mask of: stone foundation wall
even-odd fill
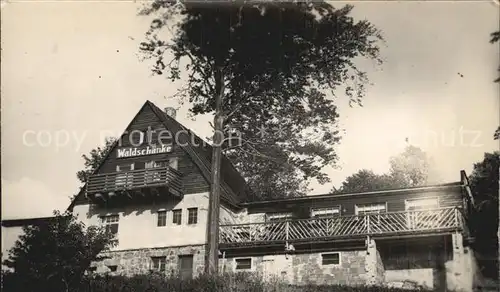
[[[414,284],[436,289],[460,292],[472,292],[478,275],[473,251],[468,248],[464,248],[457,235],[453,239],[453,258],[444,262],[442,280],[440,274],[436,272],[439,265],[433,265],[417,268],[385,267],[384,263],[375,241],[371,240],[364,250],[339,251],[340,259],[340,264],[322,265],[322,253],[317,252],[284,255],[242,256],[238,258],[252,258],[252,269],[241,271],[258,273],[267,278],[269,277],[278,278],[292,284],[301,285],[305,284],[382,285],[404,287],[408,284]],[[186,255],[193,255],[193,277],[203,273],[205,250],[204,244],[185,246],[115,251],[105,253],[110,258],[92,265],[99,274],[109,272],[113,274],[130,275],[148,273],[151,268],[151,257],[166,256],[166,269],[165,274],[178,273],[179,256]],[[219,261],[219,268],[221,272],[236,272],[235,258],[226,258]],[[112,266],[118,267],[114,273],[109,270]]]
[[[241,258],[252,258],[252,269],[246,272],[255,272],[260,274],[267,278],[271,277],[280,279],[292,284],[302,285],[311,283],[320,284],[364,285],[366,282],[366,270],[365,266],[366,250],[359,251],[344,251],[340,252],[340,264],[336,265],[322,265],[322,253],[295,254],[285,255],[272,255],[248,257]],[[234,258],[226,258],[223,265],[226,272],[235,272]]]
[[[193,255],[193,275],[195,278],[198,274],[203,273],[205,250],[205,245],[195,245],[193,246],[168,247],[160,248],[142,249],[115,251],[108,252],[103,254],[104,256],[109,257],[103,261],[93,263],[92,266],[96,268],[96,272],[101,273],[106,273],[117,274],[131,276],[131,275],[148,273],[151,268],[151,257],[166,257],[166,265],[165,274],[178,273],[178,258],[182,255]],[[116,266],[117,270],[113,273],[109,267],[112,266]]]
[[[341,260],[339,266],[323,266],[321,262],[321,253],[295,255],[292,262],[293,270],[293,279],[296,284],[305,284],[309,283],[324,284],[358,285],[366,284],[366,272],[365,265],[366,251],[345,251],[340,253]]]

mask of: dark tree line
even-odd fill
[[[390,158],[390,168],[388,173],[382,174],[376,174],[371,170],[363,169],[349,176],[344,180],[339,188],[333,188],[331,192],[352,193],[405,188],[425,185],[438,182],[437,173],[432,158],[427,155],[423,150],[414,146],[408,145],[403,152]]]

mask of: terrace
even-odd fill
[[[131,199],[138,197],[157,197],[162,196],[166,193],[171,194],[176,197],[182,198],[182,174],[171,167],[165,167],[161,168],[155,168],[99,174],[90,176],[86,188],[86,196],[97,203],[110,201],[110,199],[127,197]]]
[[[334,216],[319,218],[303,219],[241,224],[220,225],[220,241],[221,247],[234,247],[258,245],[283,244],[292,243],[358,239],[368,236],[375,237],[388,237],[423,235],[434,235],[458,232],[467,233],[466,220],[458,207],[423,210],[344,216]]]

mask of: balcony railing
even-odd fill
[[[360,215],[317,218],[256,223],[224,225],[220,225],[220,244],[228,246],[235,245],[250,244],[273,243],[316,240],[320,239],[329,240],[345,238],[352,238],[366,236],[409,234],[463,230],[465,225],[463,216],[458,208],[443,208],[441,209],[410,211]]]
[[[132,190],[139,190],[147,188],[160,187],[167,187],[174,193],[182,194],[182,175],[177,171],[169,167],[163,168],[155,168],[136,170],[124,172],[118,172],[93,175],[89,178],[86,191],[88,195],[93,194],[100,194],[112,192],[120,192]]]

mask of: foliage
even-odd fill
[[[167,276],[153,273],[148,275],[139,275],[131,277],[103,275],[86,277],[83,282],[80,289],[74,292],[127,292],[131,291],[160,292],[255,292],[328,292],[332,291],[345,292],[403,292],[422,291],[424,290],[398,289],[394,289],[382,287],[376,287],[364,286],[354,287],[335,285],[326,285],[310,284],[301,286],[289,285],[276,278],[272,278],[265,281],[258,275],[249,273],[227,274],[216,276],[209,276],[203,275],[197,278],[188,280],[182,280],[177,276]]]
[[[153,72],[160,75],[164,74],[172,81],[182,81],[184,85],[176,95],[182,102],[189,101],[191,113],[195,115],[215,112],[218,99],[222,96],[221,111],[225,122],[223,130],[227,136],[231,133],[238,132],[242,142],[235,146],[223,144],[225,153],[254,189],[264,197],[275,195],[284,196],[304,195],[309,179],[315,179],[321,183],[329,182],[329,177],[321,170],[328,165],[334,165],[338,159],[333,147],[341,141],[337,125],[338,116],[336,104],[327,94],[337,95],[341,89],[351,102],[360,104],[368,81],[366,73],[358,68],[355,61],[360,57],[380,61],[378,44],[382,39],[380,32],[368,21],[355,21],[350,14],[353,8],[350,4],[337,10],[326,2],[278,3],[268,2],[250,3],[246,1],[205,5],[198,2],[157,0],[147,4],[142,14],[156,16],[140,47],[144,56],[155,61]],[[162,33],[172,31],[172,38]]]
[[[480,205],[481,203],[494,202],[498,202],[498,191],[499,171],[498,173],[500,162],[500,152],[498,151],[492,153],[485,153],[482,161],[474,164],[473,172],[470,177],[470,181],[471,187],[473,191],[474,196]]]
[[[497,253],[498,247],[498,241],[497,234],[499,210],[498,208],[499,200],[499,181],[500,151],[492,153],[485,153],[484,158],[481,162],[475,163],[473,171],[470,177],[470,185],[477,205],[477,209],[471,216],[470,222],[471,226],[471,231],[475,239],[475,249],[479,252],[490,258]],[[482,263],[485,269],[484,273],[490,276],[496,277],[497,266],[495,266],[495,261],[490,260]]]
[[[411,187],[425,185],[431,180],[432,168],[432,162],[429,156],[420,148],[410,145],[400,154],[391,158],[390,161],[390,173],[392,177],[403,185]]]
[[[116,139],[112,138],[106,138],[104,147],[98,147],[90,151],[89,155],[81,155],[84,160],[84,169],[77,172],[77,177],[82,183],[86,183],[88,178],[99,166],[103,160],[107,155],[111,149]]]
[[[93,260],[101,260],[98,254],[112,246],[112,236],[100,228],[93,226],[87,228],[70,213],[61,214],[55,211],[53,220],[22,228],[24,232],[9,252],[9,256],[3,263],[9,270],[2,274],[3,291],[43,292],[62,291],[75,291],[79,285],[84,273]]]
[[[500,41],[500,31],[495,32],[491,33],[490,38],[491,36],[490,43],[493,44],[494,44]],[[496,79],[495,82],[500,82],[500,77]],[[500,67],[499,65],[498,71],[500,72]]]
[[[375,174],[372,170],[363,169],[345,179],[341,187],[337,190],[331,190],[334,192],[351,193],[403,188],[425,185],[433,181],[431,177],[433,174],[433,164],[431,158],[421,149],[411,145],[406,147],[404,151],[396,156],[390,158],[390,170],[388,174]]]
[[[384,174],[380,175],[375,173],[371,170],[363,169],[346,178],[342,185],[338,191],[348,193],[365,192],[377,190],[391,189],[398,188],[403,186],[398,185],[391,175]]]
[[[491,36],[490,43],[494,44],[500,41],[500,31],[495,32],[491,33]],[[494,135],[494,139],[496,140],[500,139],[500,125],[495,132]],[[494,82],[500,83],[500,78],[499,76]],[[499,65],[498,71],[500,72],[500,67]]]

